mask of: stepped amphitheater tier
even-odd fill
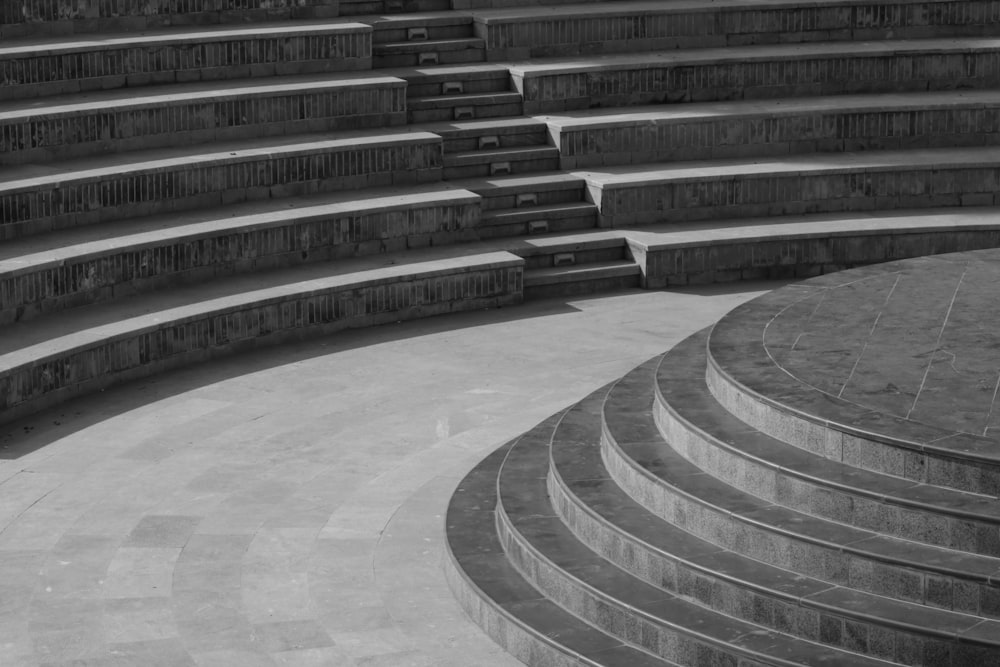
[[[456,494],[452,517],[473,542],[453,543],[455,585],[472,614],[531,664],[867,664],[946,665],[995,664],[1000,545],[992,510],[1000,480],[990,436],[995,414],[981,407],[996,378],[962,384],[952,355],[903,358],[894,342],[864,342],[867,308],[843,305],[844,321],[820,330],[801,311],[854,298],[889,299],[874,331],[911,340],[889,314],[906,315],[906,299],[933,299],[936,318],[951,280],[987,289],[990,260],[925,259],[899,270],[899,291],[883,296],[886,268],[868,269],[875,278],[833,290],[845,268],[1000,247],[1000,0],[613,0],[10,0],[0,5],[0,424],[108,387],[240,352],[350,329],[473,310],[517,307],[531,299],[750,280],[824,278],[776,293],[726,317],[708,342],[697,337],[532,431],[472,474],[499,487]],[[858,363],[847,382],[825,369],[850,343],[909,375],[880,385],[880,368]],[[958,297],[950,306],[972,336],[989,322]],[[759,348],[754,337],[782,300],[812,289],[772,322]],[[926,267],[949,277],[924,289],[908,286]],[[669,466],[659,446],[661,436],[673,440]],[[539,638],[548,633],[568,638],[562,646]],[[476,532],[486,515],[497,531]],[[951,400],[926,409],[931,394]]]
[[[471,615],[502,645],[527,664],[802,665],[1000,665],[1000,510],[996,480],[1000,446],[992,430],[998,373],[992,304],[1000,251],[986,250],[911,259],[836,273],[785,286],[737,307],[719,321],[502,447],[471,471],[453,496],[447,520],[453,587]]]

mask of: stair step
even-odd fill
[[[590,59],[547,59],[511,65],[510,72],[518,90],[524,91],[525,114],[561,112],[565,110],[662,103],[719,101],[735,99],[800,97],[841,94],[992,88],[1000,76],[1000,39],[981,37],[961,39],[892,40],[865,42],[834,42],[753,46],[719,49],[707,48],[612,56]]]
[[[569,263],[588,266],[595,263],[615,263],[629,259],[626,241],[618,234],[586,234],[571,234],[551,235],[533,240],[518,246],[507,246],[508,250],[524,258],[526,271],[556,267],[559,267],[559,258],[564,255],[570,258]]]
[[[756,498],[704,473],[664,442],[654,419],[651,386],[654,370],[647,366],[625,376],[608,396],[602,453],[612,479],[639,503],[658,516],[703,539],[740,554],[815,579],[903,601],[923,604],[957,593],[962,599],[963,611],[991,617],[1000,616],[995,585],[1000,559],[907,541],[812,516]]]
[[[22,42],[0,46],[0,71],[4,79],[5,99],[11,99],[76,93],[84,91],[205,80],[242,79],[282,75],[371,69],[371,26],[359,23],[317,23],[311,24],[237,26],[111,37],[101,35],[75,36],[72,41]]]
[[[380,71],[381,75],[402,78],[408,82],[407,94],[409,98],[419,98],[434,97],[443,95],[512,92],[511,77],[507,67],[493,64],[480,63],[472,65],[453,65],[434,68],[396,68]],[[445,90],[454,84],[461,84],[462,93],[450,93]]]
[[[544,147],[516,147],[445,154],[443,161],[445,179],[518,174],[541,171],[552,171],[559,168],[558,148],[546,146]]]
[[[491,238],[576,231],[596,228],[597,224],[597,209],[591,204],[570,202],[511,209],[491,209],[484,211],[479,226],[480,238]]]
[[[0,105],[0,165],[68,159],[107,152],[116,152],[281,135],[393,126],[406,123],[406,81],[392,77],[329,79],[312,76],[269,83],[242,81],[172,85],[167,92],[163,88],[127,89],[48,99],[41,109],[35,101]]]
[[[373,46],[386,43],[413,41],[432,41],[473,37],[472,25],[473,21],[471,16],[452,11],[438,12],[409,13],[394,15],[383,15],[362,20],[371,24],[373,28]]]
[[[581,294],[638,287],[641,279],[641,268],[631,260],[619,260],[526,270],[524,276],[524,288],[525,298],[540,298]]]
[[[845,665],[877,667],[884,662],[776,633],[708,609],[641,580],[614,567],[575,538],[555,514],[547,496],[546,476],[549,466],[549,447],[544,439],[521,439],[511,448],[498,475],[497,527],[508,558],[528,581],[549,598],[597,628],[633,646],[680,664],[732,664],[751,660],[773,665]]]
[[[408,99],[408,117],[411,123],[421,123],[447,121],[465,121],[480,118],[500,117],[520,115],[522,110],[520,94],[501,91],[501,93],[471,94]]]
[[[545,122],[523,117],[521,118],[499,118],[476,121],[458,121],[422,125],[421,129],[439,134],[443,138],[445,154],[482,150],[493,148],[510,148],[532,146],[549,146],[548,129]],[[484,145],[483,139],[496,139]]]
[[[483,197],[484,217],[492,215],[491,211],[502,209],[524,209],[555,204],[580,203],[583,199],[586,182],[578,176],[561,173],[542,173],[529,176],[517,176],[501,178],[456,180],[451,182],[453,186],[470,190]]]
[[[995,498],[956,491],[868,471],[824,458],[761,433],[732,416],[714,399],[704,380],[707,359],[705,349],[707,335],[683,342],[665,356],[657,376],[656,419],[662,433],[674,449],[704,471],[751,495],[819,517],[902,538],[985,555],[1000,556],[1000,509]]]
[[[269,140],[229,145],[213,144],[211,153],[199,153],[184,149],[143,152],[20,170],[0,172],[0,238],[10,238],[71,226],[157,213],[213,206],[242,201],[313,193],[324,191],[440,180],[442,151],[440,138],[430,133],[412,132],[383,133],[375,134],[348,133],[332,139],[328,136],[295,138],[295,142]]]
[[[490,636],[515,657],[527,663],[544,660],[551,664],[583,660],[594,665],[649,667],[677,667],[674,663],[662,660],[595,629],[553,602],[541,597],[507,559],[495,527],[496,485],[499,469],[512,443],[503,446],[487,457],[464,478],[450,501],[446,518],[448,553],[446,569],[450,585],[467,612]],[[556,421],[551,418],[517,440],[529,438],[547,442]]]
[[[485,61],[485,52],[482,40],[474,38],[459,39],[410,41],[376,44],[373,48],[373,63],[376,68],[395,67],[411,67],[429,65],[450,65]]]
[[[633,501],[611,479],[601,460],[600,448],[604,392],[596,392],[565,413],[552,440],[549,488],[554,508],[574,535],[602,557],[646,582],[714,610],[782,633],[903,664],[930,664],[932,656],[977,657],[970,644],[997,651],[999,621],[984,622],[979,617],[897,601],[816,580],[752,560],[698,538],[658,518]],[[686,349],[705,342],[705,331],[681,344]],[[964,634],[977,637],[967,646],[955,639]],[[666,362],[654,359],[647,366],[662,368]]]

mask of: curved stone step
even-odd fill
[[[514,568],[507,558],[496,530],[495,516],[498,472],[512,445],[526,439],[547,443],[559,417],[558,413],[510,443],[499,448],[477,465],[459,484],[449,503],[446,519],[448,557],[445,565],[446,575],[453,592],[472,619],[495,641],[514,656],[529,665],[551,665],[555,667],[676,667],[676,665],[629,646],[599,631],[544,597]]]
[[[793,215],[810,213],[954,206],[992,206],[1000,204],[996,183],[1000,175],[1000,146],[792,155],[782,158],[748,158],[609,168],[579,173],[587,179],[589,196],[601,210],[602,225],[611,226],[706,220],[719,218]]]
[[[544,116],[554,143],[560,148],[560,165],[564,170],[682,160],[705,160],[812,153],[995,145],[1000,142],[1000,133],[996,132],[996,118],[1000,110],[1000,90],[966,90],[962,91],[902,92],[732,101],[578,111]]]
[[[109,37],[98,35],[82,35],[66,40],[24,40],[0,46],[0,80],[4,81],[5,99],[10,99],[75,93],[84,91],[203,80],[240,79],[280,75],[371,69],[371,26],[360,23],[325,23],[238,25]]]
[[[772,323],[778,313],[792,317],[815,308],[818,301],[836,297],[838,286],[866,286],[868,279],[890,281],[884,289],[871,282],[879,290],[873,312],[894,313],[897,306],[881,305],[890,287],[902,280],[901,295],[904,289],[920,299],[924,309],[930,308],[930,290],[903,279],[936,270],[945,282],[937,282],[933,305],[942,314],[958,293],[956,286],[981,253],[973,252],[961,257],[966,264],[953,264],[947,255],[908,260],[904,263],[862,268],[814,279],[793,290],[778,290],[733,310],[717,324],[709,340],[709,360],[706,377],[712,395],[732,414],[764,433],[827,458],[864,469],[922,483],[996,497],[1000,494],[1000,456],[994,438],[921,420],[919,413],[909,420],[889,409],[853,402],[860,398],[804,382],[777,365],[763,343],[763,332],[778,330]],[[861,351],[870,321],[852,335],[844,330],[838,345],[846,350]],[[784,356],[791,341],[768,340],[768,344]],[[913,402],[912,393],[897,391],[883,396]],[[992,270],[983,279],[992,285]],[[885,349],[893,349],[893,342],[881,343]],[[905,314],[913,308],[900,302]]]
[[[511,65],[510,72],[517,90],[523,94],[525,114],[551,113],[575,109],[666,103],[864,93],[993,88],[1000,75],[1000,39],[983,37],[959,39],[889,40],[862,42],[829,42],[679,50],[579,59],[544,59]]]
[[[1000,621],[984,621],[981,617],[897,601],[810,578],[745,557],[701,539],[658,518],[633,500],[612,480],[600,457],[602,396],[590,396],[565,414],[553,438],[548,488],[555,511],[580,541],[616,566],[653,585],[661,587],[711,609],[797,637],[907,665],[933,664],[944,656],[952,658],[951,664],[975,664],[990,652],[996,652]],[[656,359],[650,365],[663,367]]]
[[[887,4],[878,0],[846,4],[837,0],[806,2],[799,0],[768,0],[750,5],[736,0],[706,4],[693,0],[649,0],[552,6],[553,2],[510,10],[481,10],[474,13],[476,33],[485,39],[490,60],[523,60],[546,57],[787,42],[793,29],[795,41],[861,40],[914,38],[953,35],[995,35],[998,19],[992,3],[988,0],[972,3],[960,0],[947,0],[930,4],[916,0]]]
[[[216,280],[188,288],[154,292],[108,304],[72,309],[28,322],[5,326],[0,341],[0,420],[7,421],[78,396],[128,380],[239,351],[330,332],[465,310],[511,305],[522,301],[522,259],[505,252],[450,256],[437,252],[410,251],[401,257],[345,260],[333,265],[313,264],[272,272]]]
[[[164,212],[204,208],[243,201],[359,188],[440,181],[442,154],[441,139],[436,134],[404,131],[343,133],[332,138],[328,135],[250,141],[233,144],[212,144],[208,153],[189,149],[149,151],[47,165],[0,172],[0,240],[62,228]]]
[[[95,154],[248,139],[259,137],[382,127],[406,124],[406,81],[393,77],[354,77],[336,78],[312,76],[174,85],[167,87],[132,88],[47,99],[44,106],[33,100],[0,105],[0,165],[69,159]]]
[[[685,666],[744,663],[779,666],[808,665],[881,666],[885,662],[788,636],[716,612],[647,583],[611,565],[576,539],[555,513],[546,493],[546,473],[550,463],[548,442],[522,439],[511,448],[498,475],[497,525],[507,556],[521,574],[547,597],[600,630],[661,657]]]
[[[140,292],[311,262],[327,261],[472,240],[477,237],[481,198],[468,191],[423,188],[405,192],[372,190],[361,193],[238,205],[180,216],[176,213],[79,228],[8,242],[0,246],[0,324],[28,320],[43,314],[84,304],[105,302]]]
[[[625,376],[612,390],[606,404],[602,452],[607,469],[617,484],[650,512],[707,541],[753,559],[826,582],[900,600],[924,604],[952,599],[957,610],[983,616],[1000,617],[1000,558],[967,553],[887,536],[806,514],[749,495],[701,471],[664,441],[652,415],[655,368],[648,364]]]
[[[751,495],[816,516],[902,538],[974,553],[1000,557],[1000,506],[994,498],[937,487],[866,471],[807,452],[757,431],[726,412],[712,396],[705,383],[707,331],[682,343],[666,354],[657,372],[654,414],[661,433],[673,449],[704,471]]]

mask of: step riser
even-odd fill
[[[851,466],[925,483],[995,496],[1000,482],[1000,470],[985,464],[938,455],[926,449],[918,451],[841,432],[782,411],[752,396],[730,378],[710,359],[706,379],[710,392],[730,413],[763,433],[825,457]]]
[[[410,40],[409,27],[396,29],[383,28],[377,22],[374,26],[373,41],[374,45],[406,42],[410,41],[417,43],[424,41],[431,41],[455,39],[467,39],[473,37],[471,24],[465,23],[450,25],[438,25],[430,24],[422,26],[426,31],[427,36],[425,40]]]
[[[521,302],[521,266],[517,258],[455,268],[448,267],[399,277],[340,284],[335,278],[312,281],[306,291],[246,304],[228,305],[215,310],[162,321],[92,341],[53,356],[39,355],[27,361],[0,369],[0,417],[5,422],[112,385],[227,354],[341,330],[453,312],[511,305]]]
[[[908,39],[953,35],[974,36],[995,36],[1000,26],[1000,17],[994,1],[964,2],[934,2],[934,11],[927,11],[925,4],[871,3],[849,6],[814,6],[758,9],[741,7],[682,12],[604,12],[592,17],[567,15],[516,20],[476,17],[475,34],[486,41],[490,60],[520,60],[532,58],[746,45],[755,44],[788,43],[792,33],[795,41],[814,41]]]
[[[514,117],[522,115],[523,109],[521,103],[502,103],[500,104],[491,104],[473,105],[459,104],[453,107],[420,109],[410,109],[407,115],[408,121],[413,124],[461,120],[473,120],[477,119]],[[456,109],[471,105],[472,115],[468,117],[456,118]]]
[[[823,581],[900,600],[985,616],[1000,617],[1000,590],[986,582],[957,578],[873,559],[832,544],[827,545],[777,533],[764,527],[702,504],[635,468],[631,460],[605,432],[602,441],[602,456],[611,478],[637,502],[661,518],[707,541],[748,557]]]
[[[434,97],[449,94],[444,88],[445,83],[462,82],[462,93],[467,95],[476,94],[506,93],[511,91],[511,84],[509,74],[504,72],[499,75],[494,74],[490,76],[478,77],[471,74],[458,74],[448,77],[436,77],[432,79],[410,76],[405,77],[408,83],[407,96],[413,98]]]
[[[538,299],[610,292],[640,287],[640,275],[630,275],[628,276],[616,276],[593,279],[582,279],[569,282],[561,282],[550,284],[526,284],[524,290],[525,299]]]
[[[18,271],[16,275],[0,274],[0,325],[75,306],[111,300],[146,290],[206,281],[238,273],[267,270],[309,262],[316,262],[473,240],[479,220],[478,198],[470,196],[451,204],[411,204],[403,208],[361,208],[322,215],[296,217],[283,224],[269,224],[216,233],[203,233],[197,236],[136,248],[123,248],[59,262],[58,266]]]
[[[372,67],[370,27],[365,30],[334,30],[327,33],[307,35],[247,36],[219,41],[202,40],[125,46],[108,45],[84,51],[3,58],[0,62],[0,80],[5,81],[5,97],[14,99],[76,93],[84,91],[205,80],[235,79],[313,73],[365,70]]]
[[[446,131],[439,132],[444,140],[444,150],[446,154],[475,151],[480,150],[480,138],[486,136],[497,136],[500,148],[518,148],[539,147],[548,145],[548,135],[544,129],[525,132],[509,133],[501,133],[494,129],[483,129],[480,134],[473,136],[452,137]]]
[[[549,492],[558,515],[578,538],[597,553],[619,567],[648,583],[697,602],[712,610],[806,640],[908,665],[923,665],[921,649],[929,655],[947,655],[957,648],[950,642],[910,633],[873,622],[870,617],[845,617],[811,605],[808,599],[742,586],[709,570],[654,549],[618,530],[586,509],[565,482],[554,471],[549,478]]]
[[[601,209],[602,226],[614,226],[746,217],[762,217],[816,213],[960,206],[994,206],[1000,204],[1000,193],[995,185],[1000,181],[1000,166],[946,164],[930,166],[916,164],[909,168],[887,171],[843,168],[833,172],[819,172],[735,175],[683,181],[657,182],[652,179],[642,182],[621,182],[590,187],[591,198]]]
[[[566,169],[684,160],[719,159],[808,153],[995,145],[1000,144],[1000,109],[957,107],[946,109],[924,110],[889,110],[860,113],[837,111],[786,116],[752,117],[729,121],[643,122],[611,128],[553,127],[553,138],[560,149],[561,168]]]
[[[148,0],[138,3],[133,0],[117,0],[86,3],[70,3],[65,0],[30,0],[19,2],[5,2],[0,9],[0,40],[37,35],[65,35],[81,33],[122,32],[137,32],[176,26],[205,25],[267,21],[322,19],[334,18],[339,15],[339,0],[213,0],[209,9],[205,0]]]
[[[738,455],[720,446],[713,440],[698,433],[674,413],[659,393],[653,414],[666,441],[680,454],[707,473],[749,494],[801,512],[901,538],[973,553],[1000,556],[1000,528],[998,524],[944,515],[930,509],[922,511],[884,503],[881,498],[858,495],[787,475],[782,471]]]
[[[0,192],[0,237],[8,238],[76,225],[83,225],[162,212],[216,206],[244,201],[359,188],[440,181],[442,156],[440,139],[430,136],[413,141],[401,141],[372,146],[354,146],[346,142],[333,147],[308,148],[285,152],[284,156],[274,154],[224,158],[206,164],[170,166],[59,181],[48,180],[42,185],[26,185]]]
[[[559,170],[558,158],[543,159],[503,160],[508,167],[498,168],[499,163],[488,162],[476,164],[466,164],[455,166],[445,166],[443,170],[443,179],[448,180],[454,180],[466,178],[498,176],[496,175],[520,174]]]
[[[799,58],[792,60],[754,60],[726,63],[694,63],[677,66],[658,65],[654,61],[645,67],[631,66],[623,69],[554,73],[525,71],[515,66],[510,69],[516,89],[523,93],[525,114],[556,112],[566,110],[646,104],[793,97],[854,93],[879,93],[967,88],[985,89],[993,87],[1000,76],[1000,52],[993,50],[974,50],[941,54],[919,53],[901,55]]]
[[[543,190],[541,185],[538,190],[526,190],[521,193],[534,193],[536,197],[536,203],[530,206],[517,206],[518,194],[494,193],[487,191],[479,193],[484,197],[483,204],[483,210],[496,210],[513,209],[524,211],[527,216],[531,208],[552,204],[569,203],[578,203],[584,200],[584,195],[582,187],[576,187],[553,190]]]
[[[548,223],[547,233],[569,232],[595,228],[597,224],[596,213],[591,215],[560,218],[546,217],[545,219]],[[530,222],[518,222],[507,224],[484,224],[479,227],[479,236],[484,239],[523,236],[531,235]]]
[[[22,122],[0,123],[0,164],[18,164],[59,160],[99,153],[126,151],[272,136],[395,126],[406,124],[405,84],[391,85],[373,84],[366,88],[299,93],[278,96],[242,95],[221,99],[181,103],[169,101],[153,106],[120,110],[110,108],[46,117],[34,117]]]
[[[430,49],[424,53],[436,55],[436,62],[432,63],[438,65],[452,65],[482,62],[486,60],[485,50],[479,49],[449,50],[436,51]],[[411,67],[427,66],[426,60],[422,60],[421,54],[415,53],[395,53],[391,54],[381,54],[373,56],[373,68]]]

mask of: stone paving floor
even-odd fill
[[[452,490],[466,471],[496,447],[716,319],[735,306],[778,283],[713,286],[674,292],[630,291],[581,299],[540,301],[511,309],[482,311],[357,331],[211,363],[100,393],[0,429],[0,663],[4,666],[366,666],[517,666],[467,619],[444,581],[443,513]]]

